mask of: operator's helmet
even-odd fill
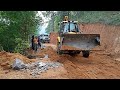
[[[64,19],[64,21],[68,21],[68,16],[65,16]]]

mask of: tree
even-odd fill
[[[47,17],[52,19],[50,21],[49,19],[48,26],[46,29],[46,33],[50,33],[52,30],[54,33],[55,29],[54,30],[55,26],[55,18],[57,14],[57,12],[55,11],[45,11],[47,12],[43,12],[43,14],[46,18]]]
[[[53,27],[54,28],[54,32],[57,32],[59,30],[58,23],[59,22],[63,21],[64,20],[64,16],[66,16],[66,14],[69,18],[69,20],[77,21],[81,23],[100,23],[112,25],[120,25],[120,11],[57,11],[57,12],[54,18],[51,18],[51,19],[48,24],[48,26],[46,30],[47,33],[48,31],[48,33],[53,31]],[[48,16],[51,15],[51,14],[53,11],[52,12],[48,11],[46,15]],[[54,26],[52,23],[54,20]]]
[[[1,19],[0,26],[1,24],[0,31],[0,36],[1,36],[0,40],[2,47],[3,45],[4,50],[9,51],[13,50],[11,51],[13,51],[18,44],[16,41],[16,38],[19,38],[26,42],[27,40],[28,42],[28,37],[31,33],[32,34],[36,33],[37,29],[40,24],[41,20],[41,17],[37,16],[36,17],[37,11],[0,11],[0,21]]]

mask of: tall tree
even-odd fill
[[[43,15],[46,17],[51,18],[51,20],[49,20],[49,23],[47,28],[46,29],[46,33],[50,33],[50,31],[53,31],[54,33],[55,29],[55,18],[57,14],[57,12],[55,11],[45,11],[47,12],[43,12]]]

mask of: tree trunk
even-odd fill
[[[54,24],[55,16],[53,12],[51,18],[52,16],[52,30],[54,33]]]

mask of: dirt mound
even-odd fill
[[[51,32],[50,35],[50,43],[56,45],[57,45],[57,41],[58,33],[54,32]]]
[[[52,68],[48,70],[43,73],[44,72],[34,75],[34,74],[35,73],[37,72],[37,69],[33,70],[33,72],[34,72],[32,75],[31,72],[29,69],[17,70],[19,71],[15,70],[12,70],[11,67],[13,63],[13,61],[17,58],[18,58],[24,62],[25,64],[29,63],[31,63],[32,66],[33,63],[31,62],[35,62],[35,64],[38,58],[40,61],[46,63],[44,62],[48,63],[49,62],[50,64],[50,62],[53,64],[51,64],[48,66],[53,65],[53,67],[55,67],[55,66],[57,62],[55,62],[53,63],[50,61],[53,60],[51,61],[55,61],[59,58],[58,57],[56,53],[52,48],[52,47],[49,46],[47,47],[46,48],[39,51],[39,49],[37,53],[34,53],[34,55],[36,55],[40,56],[35,59],[29,59],[25,56],[22,55],[18,53],[1,52],[0,53],[0,78],[5,79],[3,78],[8,79],[33,79],[37,78],[36,79],[46,78],[50,79],[48,78],[67,78],[66,74],[67,72],[63,66],[58,67],[54,68],[51,67]],[[33,52],[34,51],[30,50],[30,53],[28,49],[28,54],[31,55],[29,54],[33,54]],[[48,58],[41,58],[45,56],[46,55],[44,54],[48,55]],[[29,65],[31,64],[27,64]]]
[[[117,54],[120,50],[120,48],[118,51],[118,47],[120,46],[119,40],[120,32],[120,26],[108,25],[96,23],[97,24],[80,24],[80,31],[81,29],[82,33],[87,34],[100,34],[100,40],[101,38],[100,42],[101,44],[100,49],[105,50],[107,52],[111,53],[115,53],[115,55],[117,51]]]
[[[25,63],[30,63],[36,61],[35,59],[29,59],[26,57],[18,53],[11,53],[3,51],[1,52],[0,53],[0,58],[1,56],[0,61],[0,67],[1,65],[4,69],[8,69],[11,68],[11,64],[12,65],[14,60],[17,58],[18,58],[24,62]]]
[[[48,58],[49,57],[51,61],[57,61],[59,57],[59,56],[54,49],[50,46],[49,46],[45,48],[40,51],[41,52],[35,55],[40,58],[44,58],[46,54],[47,56],[48,54]]]

